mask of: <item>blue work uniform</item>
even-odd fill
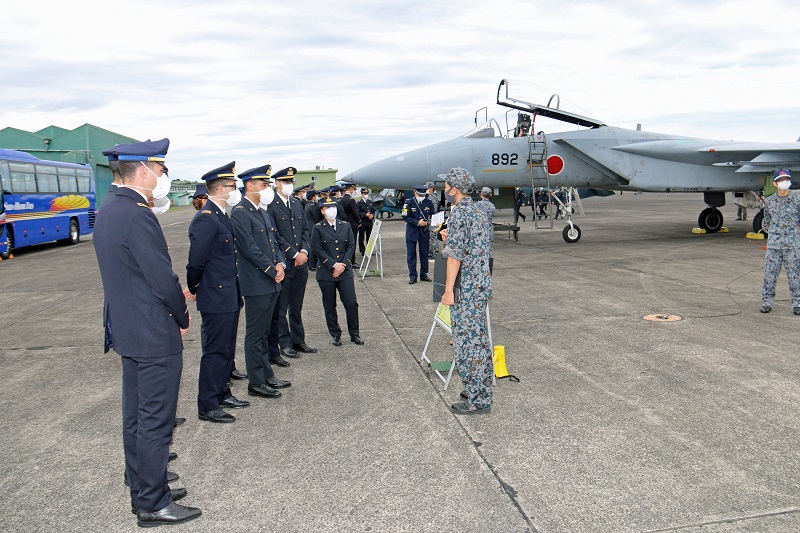
[[[196,295],[197,308],[202,317],[201,334],[202,353],[199,370],[197,403],[199,412],[210,412],[218,409],[221,402],[232,396],[228,383],[234,364],[236,340],[240,310],[243,304],[238,284],[234,232],[232,223],[224,210],[209,199],[202,210],[198,211],[189,226],[190,244],[187,267],[187,286],[190,292]]]
[[[420,265],[419,276],[423,278],[427,277],[429,264],[428,260],[430,227],[431,216],[434,212],[434,207],[431,201],[426,197],[419,201],[416,196],[406,200],[401,215],[406,223],[406,239],[407,261],[409,273],[409,278],[413,281],[417,279],[417,249],[419,249],[419,259]],[[418,223],[423,220],[428,223],[423,226]]]
[[[167,462],[174,424],[182,366],[182,342],[180,330],[189,326],[189,314],[178,277],[173,271],[166,241],[159,223],[142,195],[129,187],[120,187],[115,195],[109,195],[96,219],[93,240],[104,289],[105,352],[113,348],[122,358],[123,443],[125,452],[126,471],[132,502],[136,504],[140,513],[160,510],[172,503],[167,478]]]

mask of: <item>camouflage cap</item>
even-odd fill
[[[460,167],[456,167],[451,169],[447,174],[441,174],[437,177],[459,190],[465,193],[470,192],[474,184],[474,178],[470,175],[468,171]]]

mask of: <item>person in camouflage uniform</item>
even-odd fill
[[[491,238],[490,225],[485,211],[476,205],[468,194],[474,183],[474,178],[463,168],[455,168],[439,177],[445,181],[445,196],[452,205],[447,229],[442,232],[447,244],[442,253],[447,259],[447,274],[442,303],[451,306],[451,325],[456,364],[466,390],[460,394],[465,401],[452,404],[451,409],[455,414],[468,414],[489,413],[492,405],[492,390],[491,386],[493,373],[492,351],[489,341],[487,323],[487,301],[491,296],[491,279],[489,271],[489,260],[491,253]],[[461,276],[459,296],[456,302],[454,287],[459,271]]]
[[[778,192],[766,199],[762,227],[768,234],[768,241],[765,259],[765,273],[762,291],[762,313],[770,313],[775,297],[775,286],[782,264],[786,269],[794,315],[800,315],[800,195],[795,191],[789,191],[791,176],[788,170],[777,170],[772,178]]]

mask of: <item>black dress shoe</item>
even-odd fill
[[[220,408],[213,411],[203,412],[199,412],[198,415],[199,420],[212,422],[219,423],[231,423],[235,421],[235,417],[227,413]]]
[[[316,353],[319,351],[315,348],[311,347],[304,343],[300,343],[302,344],[296,344],[292,346],[296,351],[306,353]]]
[[[186,422],[186,418],[182,417],[176,417],[175,419],[174,426],[176,427]]]
[[[460,394],[460,397],[465,400],[469,400],[469,396],[467,392],[466,391],[462,391]]]
[[[173,502],[181,499],[185,497],[188,493],[185,488],[180,488],[176,489],[170,489],[170,495]],[[138,509],[135,503],[131,500],[131,510],[132,514],[137,514]]]
[[[137,522],[140,527],[155,527],[164,524],[177,524],[186,522],[201,516],[202,513],[200,509],[181,505],[173,502],[166,507],[158,511],[152,513],[139,511],[137,514]]]
[[[248,396],[256,396],[268,398],[274,398],[279,397],[283,394],[281,392],[267,385],[266,384],[254,386],[252,385],[248,386]]]
[[[415,278],[410,278],[409,280],[409,284],[413,284],[417,283],[417,279]]]
[[[335,337],[333,337],[333,339],[332,344],[335,346],[341,346],[342,344],[340,335]]]
[[[421,276],[420,279],[424,282],[431,282],[434,281],[427,276]]]
[[[472,406],[467,402],[459,402],[451,405],[451,411],[456,414],[463,415],[483,414],[487,414],[491,412],[491,406],[487,407],[476,407]]]
[[[266,379],[266,385],[271,388],[276,389],[287,388],[291,386],[291,382],[273,377],[273,378]]]
[[[238,409],[248,407],[251,403],[247,401],[240,400],[233,396],[232,396],[220,402],[220,407],[227,408],[231,408]]]
[[[357,335],[353,335],[355,336],[351,336],[351,342],[358,345],[363,345],[364,343],[364,341]]]
[[[280,355],[279,355],[274,358],[270,358],[270,363],[274,365],[276,365],[280,367],[289,367],[290,363],[282,358]]]
[[[178,458],[178,454],[175,452],[170,451],[168,457],[168,462],[170,462]]]
[[[178,474],[175,473],[170,471],[167,471],[167,481],[168,483],[172,483],[180,479]]]
[[[236,380],[242,380],[247,378],[247,374],[241,372],[234,368],[231,373],[231,374],[230,378]]]
[[[290,347],[286,347],[280,349],[281,354],[287,357],[294,358],[298,358],[300,357],[297,351]]]

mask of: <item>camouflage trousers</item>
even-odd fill
[[[469,398],[469,403],[475,407],[490,407],[492,402],[492,390],[493,366],[492,351],[489,340],[486,318],[487,300],[462,300],[451,307],[451,316],[452,334],[456,365]]]
[[[762,290],[762,300],[764,305],[772,306],[774,302],[776,282],[782,266],[785,266],[788,279],[791,298],[793,308],[800,307],[800,250],[791,247],[771,248],[768,247],[766,252],[765,261],[765,272]]]

